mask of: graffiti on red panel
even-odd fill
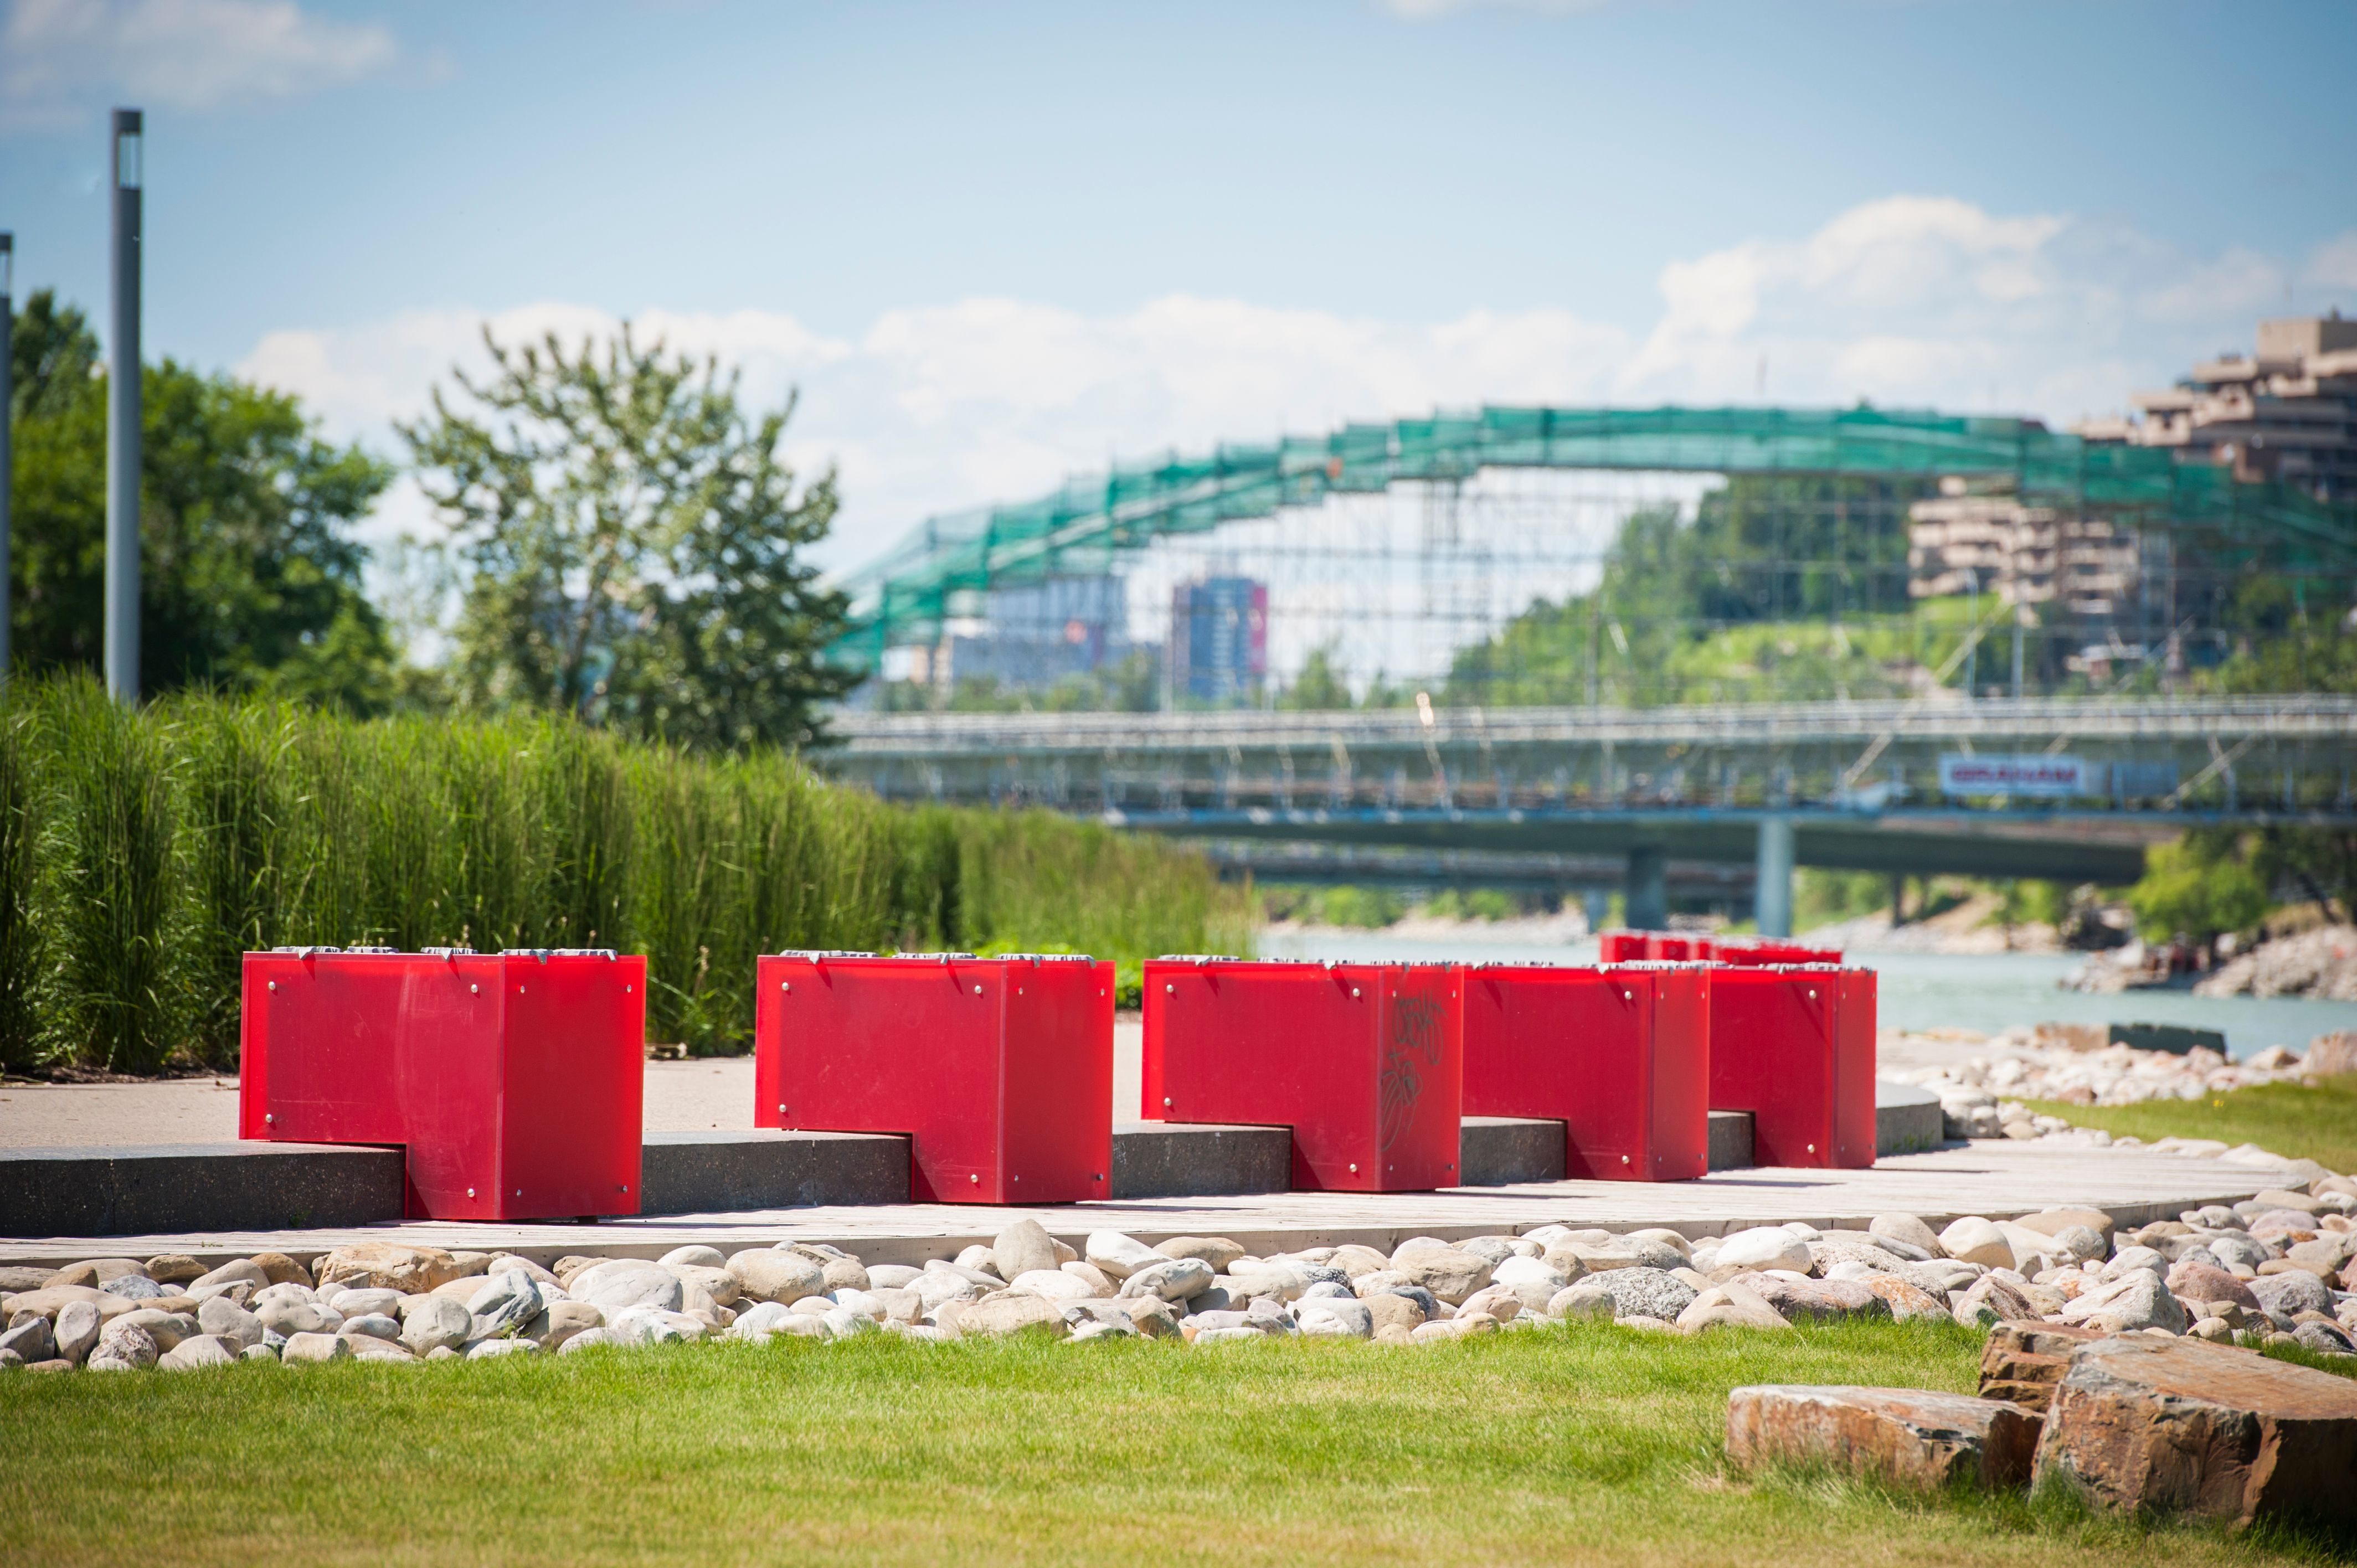
[[[1394,1000],[1390,1012],[1390,1029],[1379,1080],[1380,1148],[1387,1152],[1413,1123],[1424,1084],[1420,1068],[1438,1068],[1443,1058],[1442,1010],[1437,999],[1410,995]]]

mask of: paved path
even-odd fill
[[[149,1082],[77,1085],[15,1082],[0,1085],[0,1148],[227,1143],[237,1138],[238,1079],[226,1075]],[[649,1131],[746,1130],[753,1127],[753,1059],[745,1057],[682,1061],[649,1061],[644,1079],[643,1125]],[[1134,1120],[1139,1115],[1142,1025],[1125,1018],[1115,1025],[1113,1119]]]
[[[2274,1182],[2270,1172],[2139,1150],[2102,1150],[2063,1140],[2021,1143],[1997,1140],[1883,1159],[1872,1170],[1846,1172],[1762,1168],[1721,1172],[1694,1182],[1652,1184],[1577,1181],[1403,1195],[1302,1193],[1095,1203],[1040,1208],[924,1205],[803,1208],[568,1224],[412,1223],[356,1230],[114,1237],[99,1240],[0,1240],[0,1263],[60,1262],[98,1256],[146,1257],[166,1251],[188,1251],[210,1263],[270,1248],[303,1256],[357,1240],[409,1240],[456,1250],[513,1251],[546,1263],[567,1252],[655,1257],[690,1241],[730,1251],[790,1240],[828,1240],[875,1262],[920,1262],[984,1240],[1025,1213],[1075,1244],[1092,1230],[1117,1229],[1149,1240],[1182,1234],[1229,1236],[1257,1252],[1358,1240],[1389,1249],[1419,1233],[1452,1239],[1557,1223],[1622,1230],[1667,1225],[1697,1238],[1762,1223],[1863,1224],[1878,1213],[1912,1212],[1937,1226],[1962,1213],[2004,1218],[2065,1203],[2106,1208],[2123,1225],[2174,1217],[2182,1208],[2248,1197]]]

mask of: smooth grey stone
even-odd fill
[[[218,1294],[200,1304],[197,1315],[199,1325],[204,1333],[235,1340],[242,1348],[260,1345],[265,1329],[259,1316],[239,1305],[226,1294]]]
[[[27,1363],[57,1359],[58,1351],[54,1331],[48,1318],[30,1316],[23,1322],[0,1335],[0,1349],[13,1353]]]

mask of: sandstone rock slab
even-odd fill
[[[1764,1462],[1818,1463],[1912,1489],[1935,1491],[1963,1481],[1993,1487],[2020,1485],[2030,1474],[2041,1423],[2039,1416],[2009,1402],[1929,1391],[1836,1386],[1757,1385],[1735,1388],[1729,1395],[1727,1438],[1729,1459],[1746,1469]]]
[[[1978,1390],[1979,1397],[2004,1400],[2041,1413],[2050,1406],[2052,1396],[2078,1348],[2109,1337],[2105,1330],[2083,1325],[2019,1322],[1996,1324],[1984,1347]]]
[[[2345,1526],[2357,1516],[2357,1381],[2195,1339],[2132,1334],[2081,1348],[2058,1387],[2037,1458],[2037,1478],[2072,1487],[2104,1508],[2190,1513],[2246,1523],[2262,1519],[2309,1517]]]

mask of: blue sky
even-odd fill
[[[2357,116],[2343,72],[2357,46],[2357,9],[2342,5],[1739,3],[1082,5],[330,4],[308,0],[11,0],[0,34],[0,225],[18,234],[17,296],[48,284],[95,306],[104,290],[103,112],[117,102],[148,110],[148,348],[301,392],[334,431],[380,446],[479,329],[594,331],[624,316],[740,364],[757,399],[802,387],[796,456],[841,465],[848,499],[838,558],[864,555],[925,512],[1028,493],[1106,456],[1477,401],[1900,403],[2081,416],[2248,337],[2257,315],[2357,306]]]

